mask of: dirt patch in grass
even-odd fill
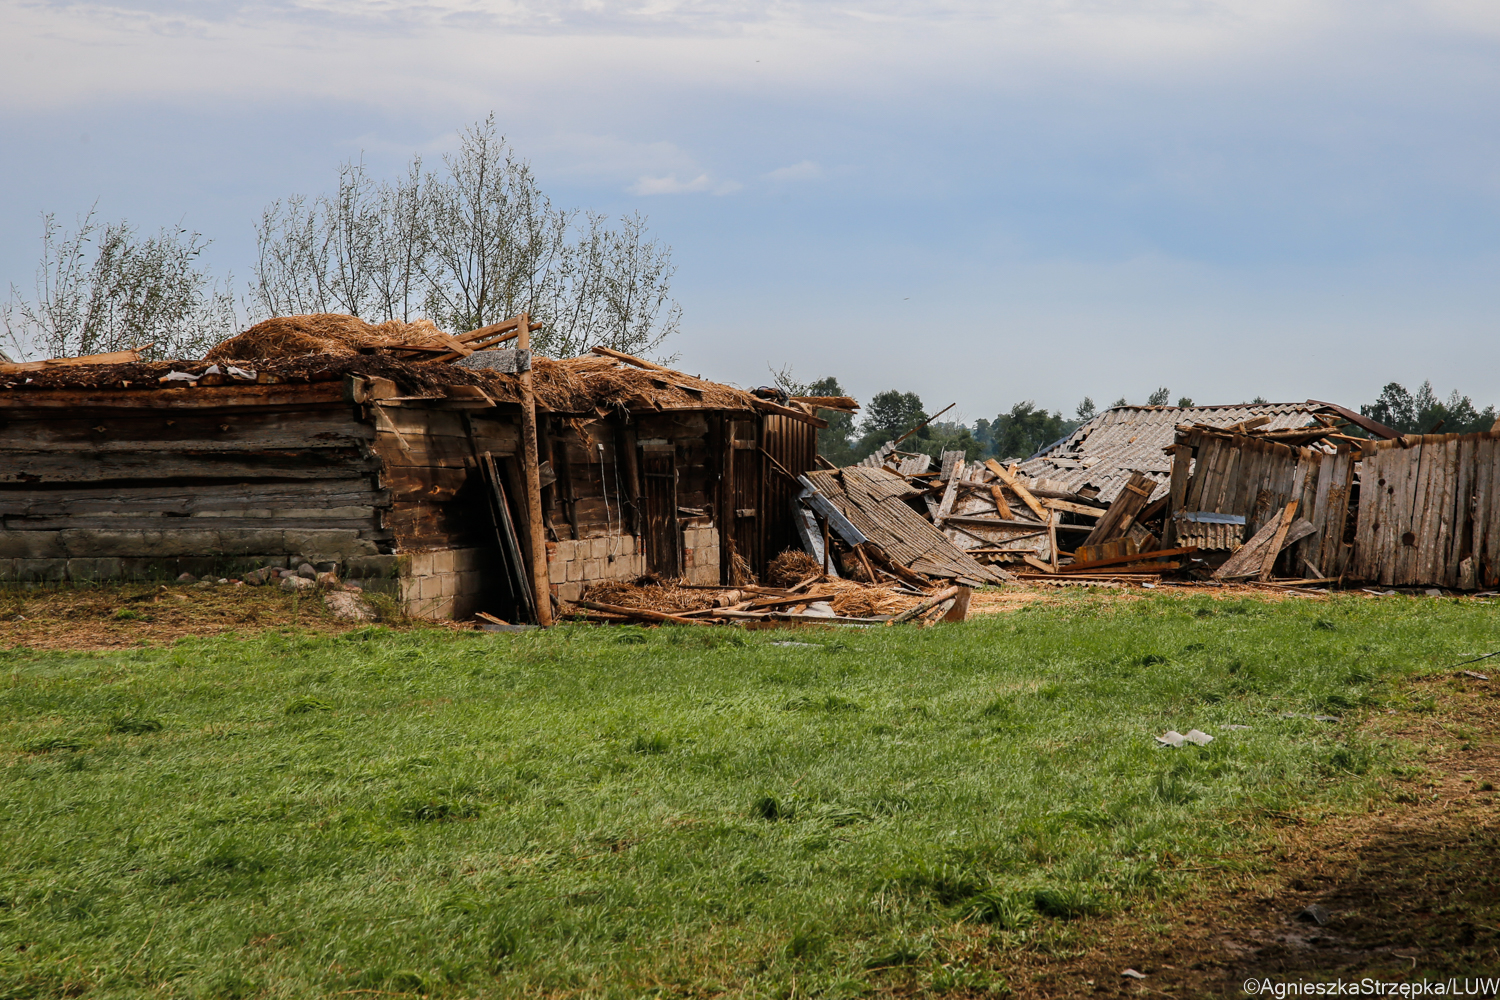
[[[1274,826],[1274,841],[1258,858],[1225,860],[1242,870],[1233,875],[1209,876],[1190,895],[1137,906],[1082,932],[1071,955],[1025,954],[1010,978],[1018,997],[1037,998],[1107,995],[1200,997],[1243,996],[1243,981],[1301,982],[1360,981],[1402,982],[1500,975],[1500,747],[1500,682],[1447,676],[1417,683],[1412,694],[1424,711],[1377,715],[1364,729],[1370,736],[1409,740],[1418,752],[1385,779],[1386,797],[1353,816],[1281,813],[1261,817]],[[1121,975],[1126,968],[1146,974],[1139,980]]]
[[[341,633],[365,624],[332,617],[319,593],[290,594],[273,587],[253,587],[229,584],[200,589],[197,585],[126,585],[51,589],[0,588],[0,648],[102,650],[169,643],[186,636],[209,636],[290,627],[313,632]],[[398,615],[387,605],[381,622],[394,628],[445,627],[439,623],[413,622]]]

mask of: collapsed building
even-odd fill
[[[309,563],[393,598],[411,616],[549,622],[558,613],[616,621],[958,620],[972,587],[1009,581],[1129,584],[1163,579],[1345,581],[1476,589],[1500,584],[1500,426],[1489,434],[1405,436],[1334,404],[1319,402],[1190,407],[1113,407],[1032,457],[1008,464],[900,451],[898,438],[853,468],[835,469],[815,454],[820,409],[857,409],[852,398],[797,398],[717,383],[599,347],[589,356],[559,360],[531,356],[525,315],[452,338],[426,322],[370,325],[348,316],[320,315],[272,319],[218,346],[202,361],[143,361],[133,352],[0,366],[0,581],[33,584],[233,574]],[[768,574],[793,574],[774,588],[759,584]]]

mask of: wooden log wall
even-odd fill
[[[51,559],[130,559],[274,555],[289,552],[322,552],[341,557],[389,552],[393,537],[380,520],[393,492],[376,479],[380,460],[370,451],[375,429],[360,421],[337,383],[156,390],[16,391],[0,397],[0,558]]]
[[[1476,434],[1414,435],[1369,444],[1361,465],[1361,491],[1351,576],[1389,586],[1436,586],[1464,589],[1500,586],[1500,433],[1494,431]]]
[[[373,427],[370,444],[379,461],[380,484],[390,495],[390,505],[381,518],[401,552],[495,545],[491,523],[485,515],[479,477],[473,475],[476,452],[488,451],[507,469],[519,446],[518,413],[497,409],[442,409],[428,404],[397,405],[377,403],[366,408]],[[514,508],[521,502],[519,495],[510,499]]]
[[[1292,499],[1298,500],[1297,517],[1307,519],[1315,529],[1312,535],[1288,548],[1279,558],[1276,572],[1288,576],[1307,576],[1309,563],[1327,577],[1344,573],[1351,553],[1347,535],[1352,475],[1352,454],[1346,445],[1332,453],[1293,447],[1248,436],[1195,431],[1179,436],[1173,466],[1166,546],[1175,545],[1173,513],[1179,510],[1241,515],[1247,518],[1243,540],[1247,540]]]

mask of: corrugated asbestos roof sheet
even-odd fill
[[[1112,503],[1134,472],[1143,473],[1159,483],[1152,500],[1167,492],[1172,459],[1162,450],[1175,442],[1176,425],[1200,423],[1218,426],[1229,426],[1262,414],[1272,418],[1261,430],[1286,429],[1314,423],[1312,415],[1321,408],[1303,403],[1285,403],[1182,407],[1160,406],[1132,406],[1111,408],[1092,419],[1041,455],[1020,463],[1020,470],[1034,479],[1046,478],[1062,485],[1053,488],[1075,491],[1087,485],[1099,489],[1099,501]]]

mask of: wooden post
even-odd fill
[[[529,368],[518,376],[521,388],[522,418],[521,459],[526,489],[526,502],[531,562],[531,575],[536,604],[537,624],[547,626],[553,624],[546,542],[541,510],[538,431],[532,373]],[[523,312],[518,317],[517,348],[529,351],[530,316]]]

